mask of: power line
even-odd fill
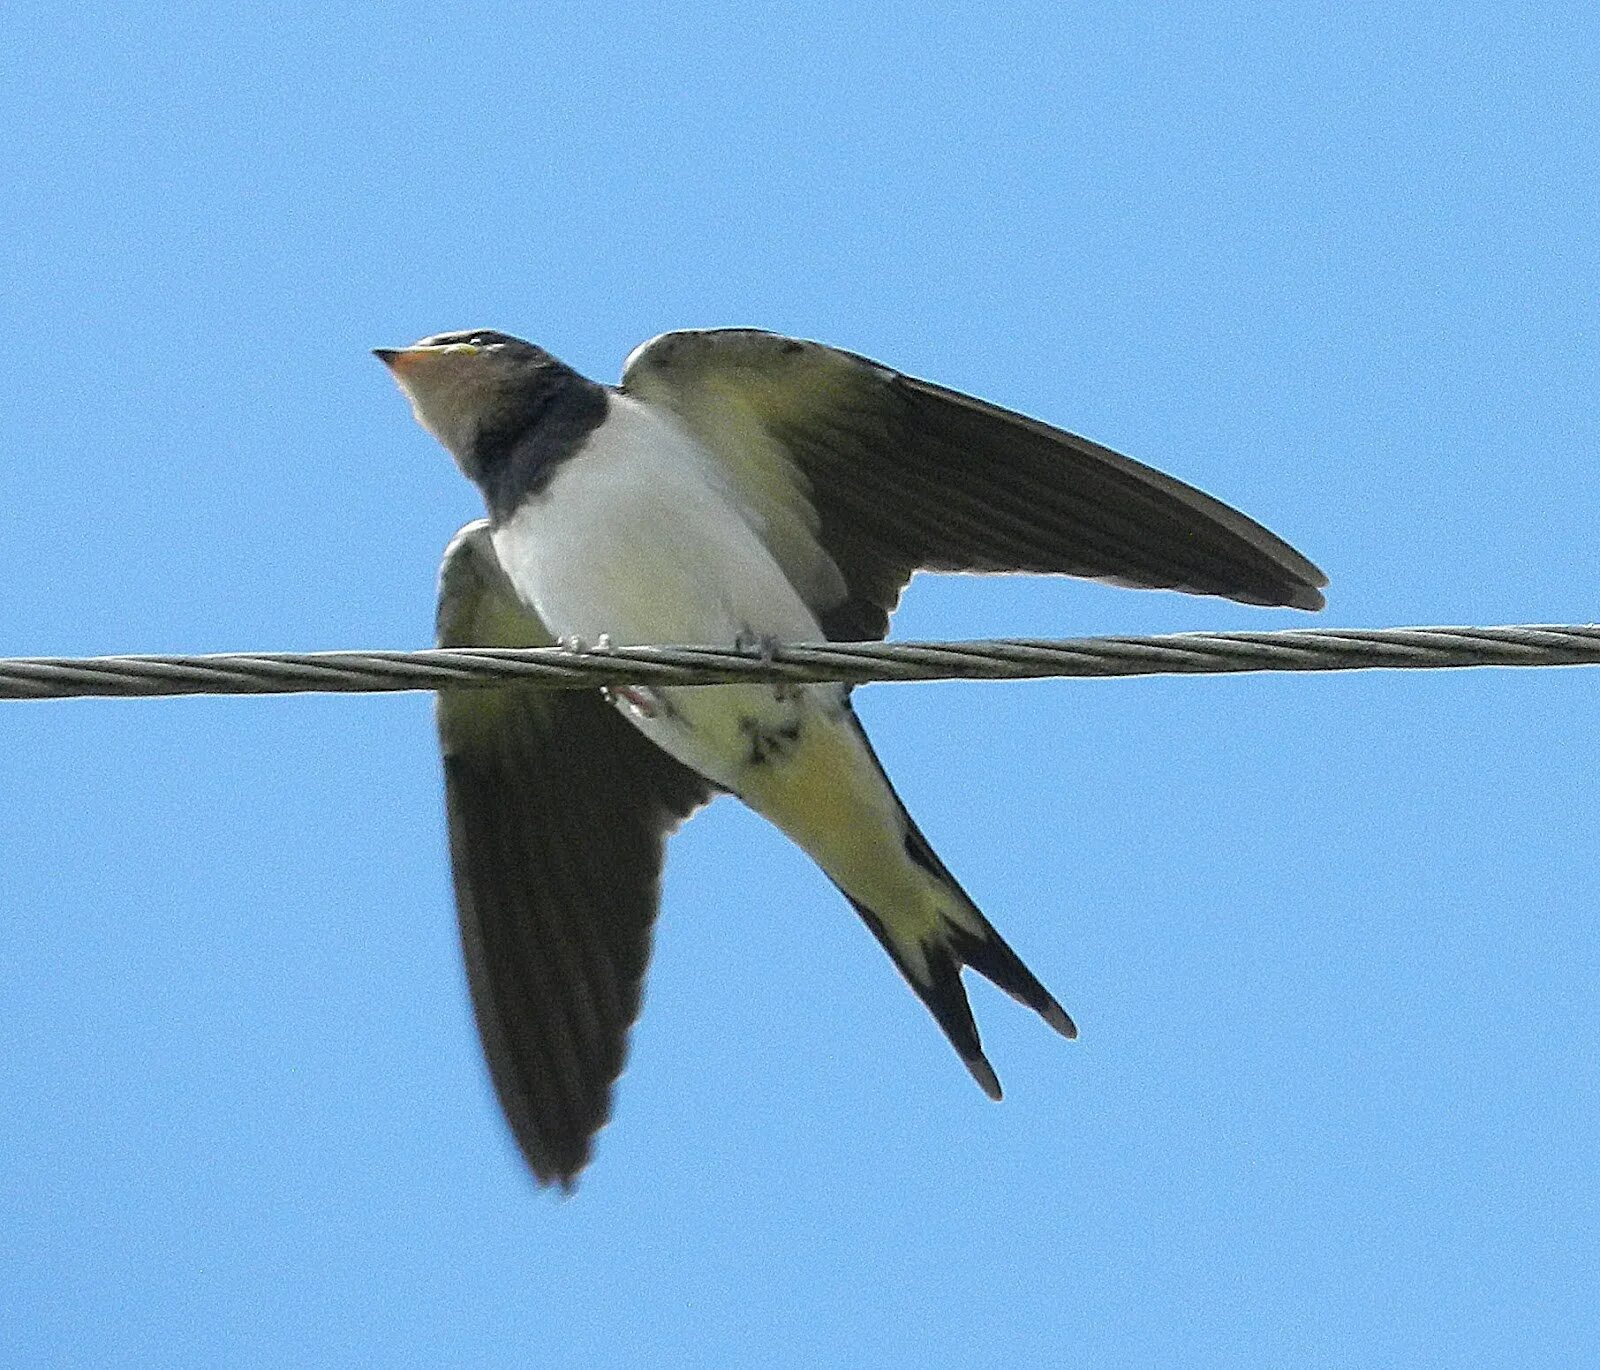
[[[1515,626],[1305,630],[950,642],[887,642],[777,646],[770,653],[709,646],[640,646],[571,650],[560,647],[515,649],[471,648],[390,651],[0,659],[0,699],[410,691],[517,684],[555,689],[627,684],[662,686],[737,682],[886,681],[1071,677],[1600,664],[1600,626],[1520,625]]]

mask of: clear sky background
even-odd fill
[[[0,704],[0,1362],[19,1365],[1547,1365],[1600,1357],[1600,739],[1596,672],[1547,671],[868,687],[857,704],[908,804],[952,868],[1082,1025],[1074,1045],[981,984],[972,995],[1008,1100],[989,1104],[842,900],[793,847],[725,800],[674,840],[645,1016],[598,1157],[571,1201],[535,1191],[496,1112],[469,1017],[449,885],[427,696]],[[0,161],[0,653],[415,647],[429,641],[438,554],[478,503],[366,350],[454,326],[501,326],[608,380],[636,342],[671,327],[752,324],[827,340],[1068,426],[1193,481],[1271,524],[1329,571],[1327,626],[1594,620],[1597,615],[1600,16],[1592,4],[759,6],[65,4],[7,4]],[[1067,582],[922,579],[895,632],[936,638],[1306,626],[1303,615]]]

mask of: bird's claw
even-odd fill
[[[774,659],[779,640],[775,635],[757,632],[744,627],[736,636],[734,644],[736,650],[746,653],[756,653],[764,664],[770,664]]]
[[[774,635],[766,633],[757,633],[747,628],[741,630],[735,638],[735,649],[741,652],[756,654],[763,666],[772,666],[780,640]],[[793,695],[795,686],[777,681],[772,687],[775,700],[784,701]]]
[[[607,685],[601,687],[602,698],[613,705],[627,708],[636,715],[647,718],[654,717],[657,711],[651,693],[639,687]],[[614,650],[615,644],[610,633],[601,633],[591,648],[583,644],[582,639],[573,639],[578,644],[573,650],[587,653],[592,650],[596,654],[611,654]]]
[[[557,645],[567,651],[577,654],[587,654],[591,652],[603,654],[613,652],[615,645],[610,633],[601,633],[592,645],[584,638],[578,635],[562,635],[557,638]]]

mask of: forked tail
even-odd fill
[[[905,855],[928,876],[937,916],[933,930],[914,937],[894,931],[890,923],[845,890],[845,896],[879,941],[916,994],[928,1008],[980,1086],[994,1100],[1003,1097],[999,1080],[985,1055],[961,977],[961,968],[967,965],[1021,1003],[1037,1012],[1050,1026],[1070,1040],[1078,1036],[1075,1024],[1055,999],[983,915],[940,860],[902,804]],[[860,740],[873,752],[862,730]]]

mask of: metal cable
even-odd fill
[[[0,699],[402,691],[486,687],[511,683],[549,688],[589,688],[605,685],[687,685],[750,681],[885,681],[1062,677],[1600,664],[1600,626],[1527,625],[1206,633],[1043,640],[840,643],[778,646],[768,653],[710,646],[640,646],[573,651],[559,647],[516,649],[481,648],[392,651],[0,659]]]

